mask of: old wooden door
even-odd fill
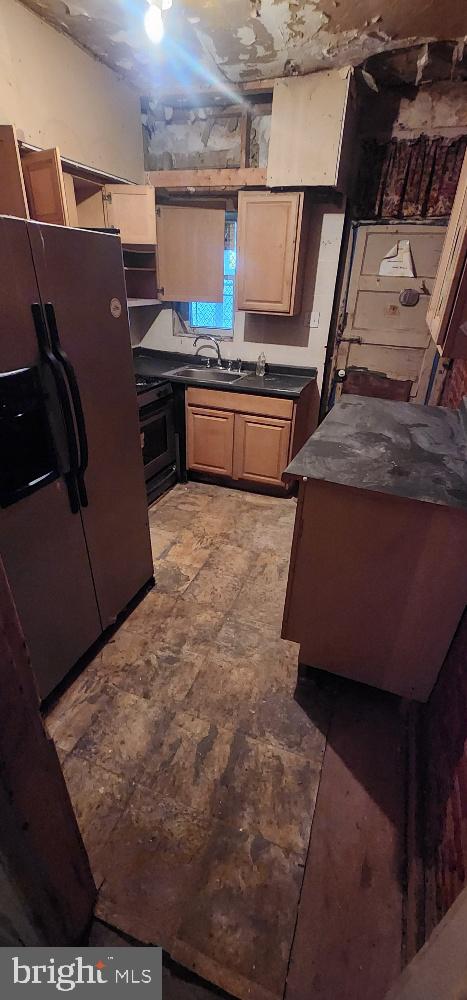
[[[424,402],[436,353],[427,326],[426,315],[446,231],[443,225],[401,222],[393,224],[358,224],[354,226],[348,281],[338,330],[331,381],[337,398],[341,392],[357,392],[363,395],[385,395],[390,398]],[[344,380],[336,379],[337,372],[345,372]]]

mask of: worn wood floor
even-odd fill
[[[252,1000],[279,1000],[283,995],[330,714],[328,696],[311,682],[305,708],[294,699],[298,647],[279,638],[296,501],[270,498],[193,483],[178,486],[150,510],[156,585],[49,713],[47,722],[62,758],[65,777],[100,890],[96,916],[139,941],[162,945],[174,960],[235,996]]]

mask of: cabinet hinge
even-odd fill
[[[156,207],[156,216],[160,217],[161,215],[161,211],[160,207]]]
[[[165,288],[163,287],[161,287],[156,289],[157,293],[159,295],[165,296]]]
[[[110,193],[105,193],[104,191],[103,196],[103,201],[107,203],[111,203],[112,201],[112,194]]]

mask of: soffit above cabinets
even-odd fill
[[[61,0],[21,0],[24,4],[59,30],[67,34],[134,85],[142,95],[201,87],[228,88],[228,84],[300,74],[347,65],[357,65],[378,54],[398,50],[404,63],[404,53],[416,43],[451,41],[445,52],[436,48],[436,78],[440,79],[462,60],[461,47],[455,52],[455,40],[465,36],[465,0],[444,0],[441,18],[439,0],[341,0],[234,0],[173,0],[173,7],[165,13],[166,36],[157,48],[148,41],[143,28],[143,15],[147,8],[146,0]],[[420,51],[413,61],[413,74],[425,73],[427,62]]]

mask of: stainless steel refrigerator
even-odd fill
[[[143,466],[120,242],[118,236],[0,217],[0,550],[26,639],[41,698],[45,698],[153,575]]]

